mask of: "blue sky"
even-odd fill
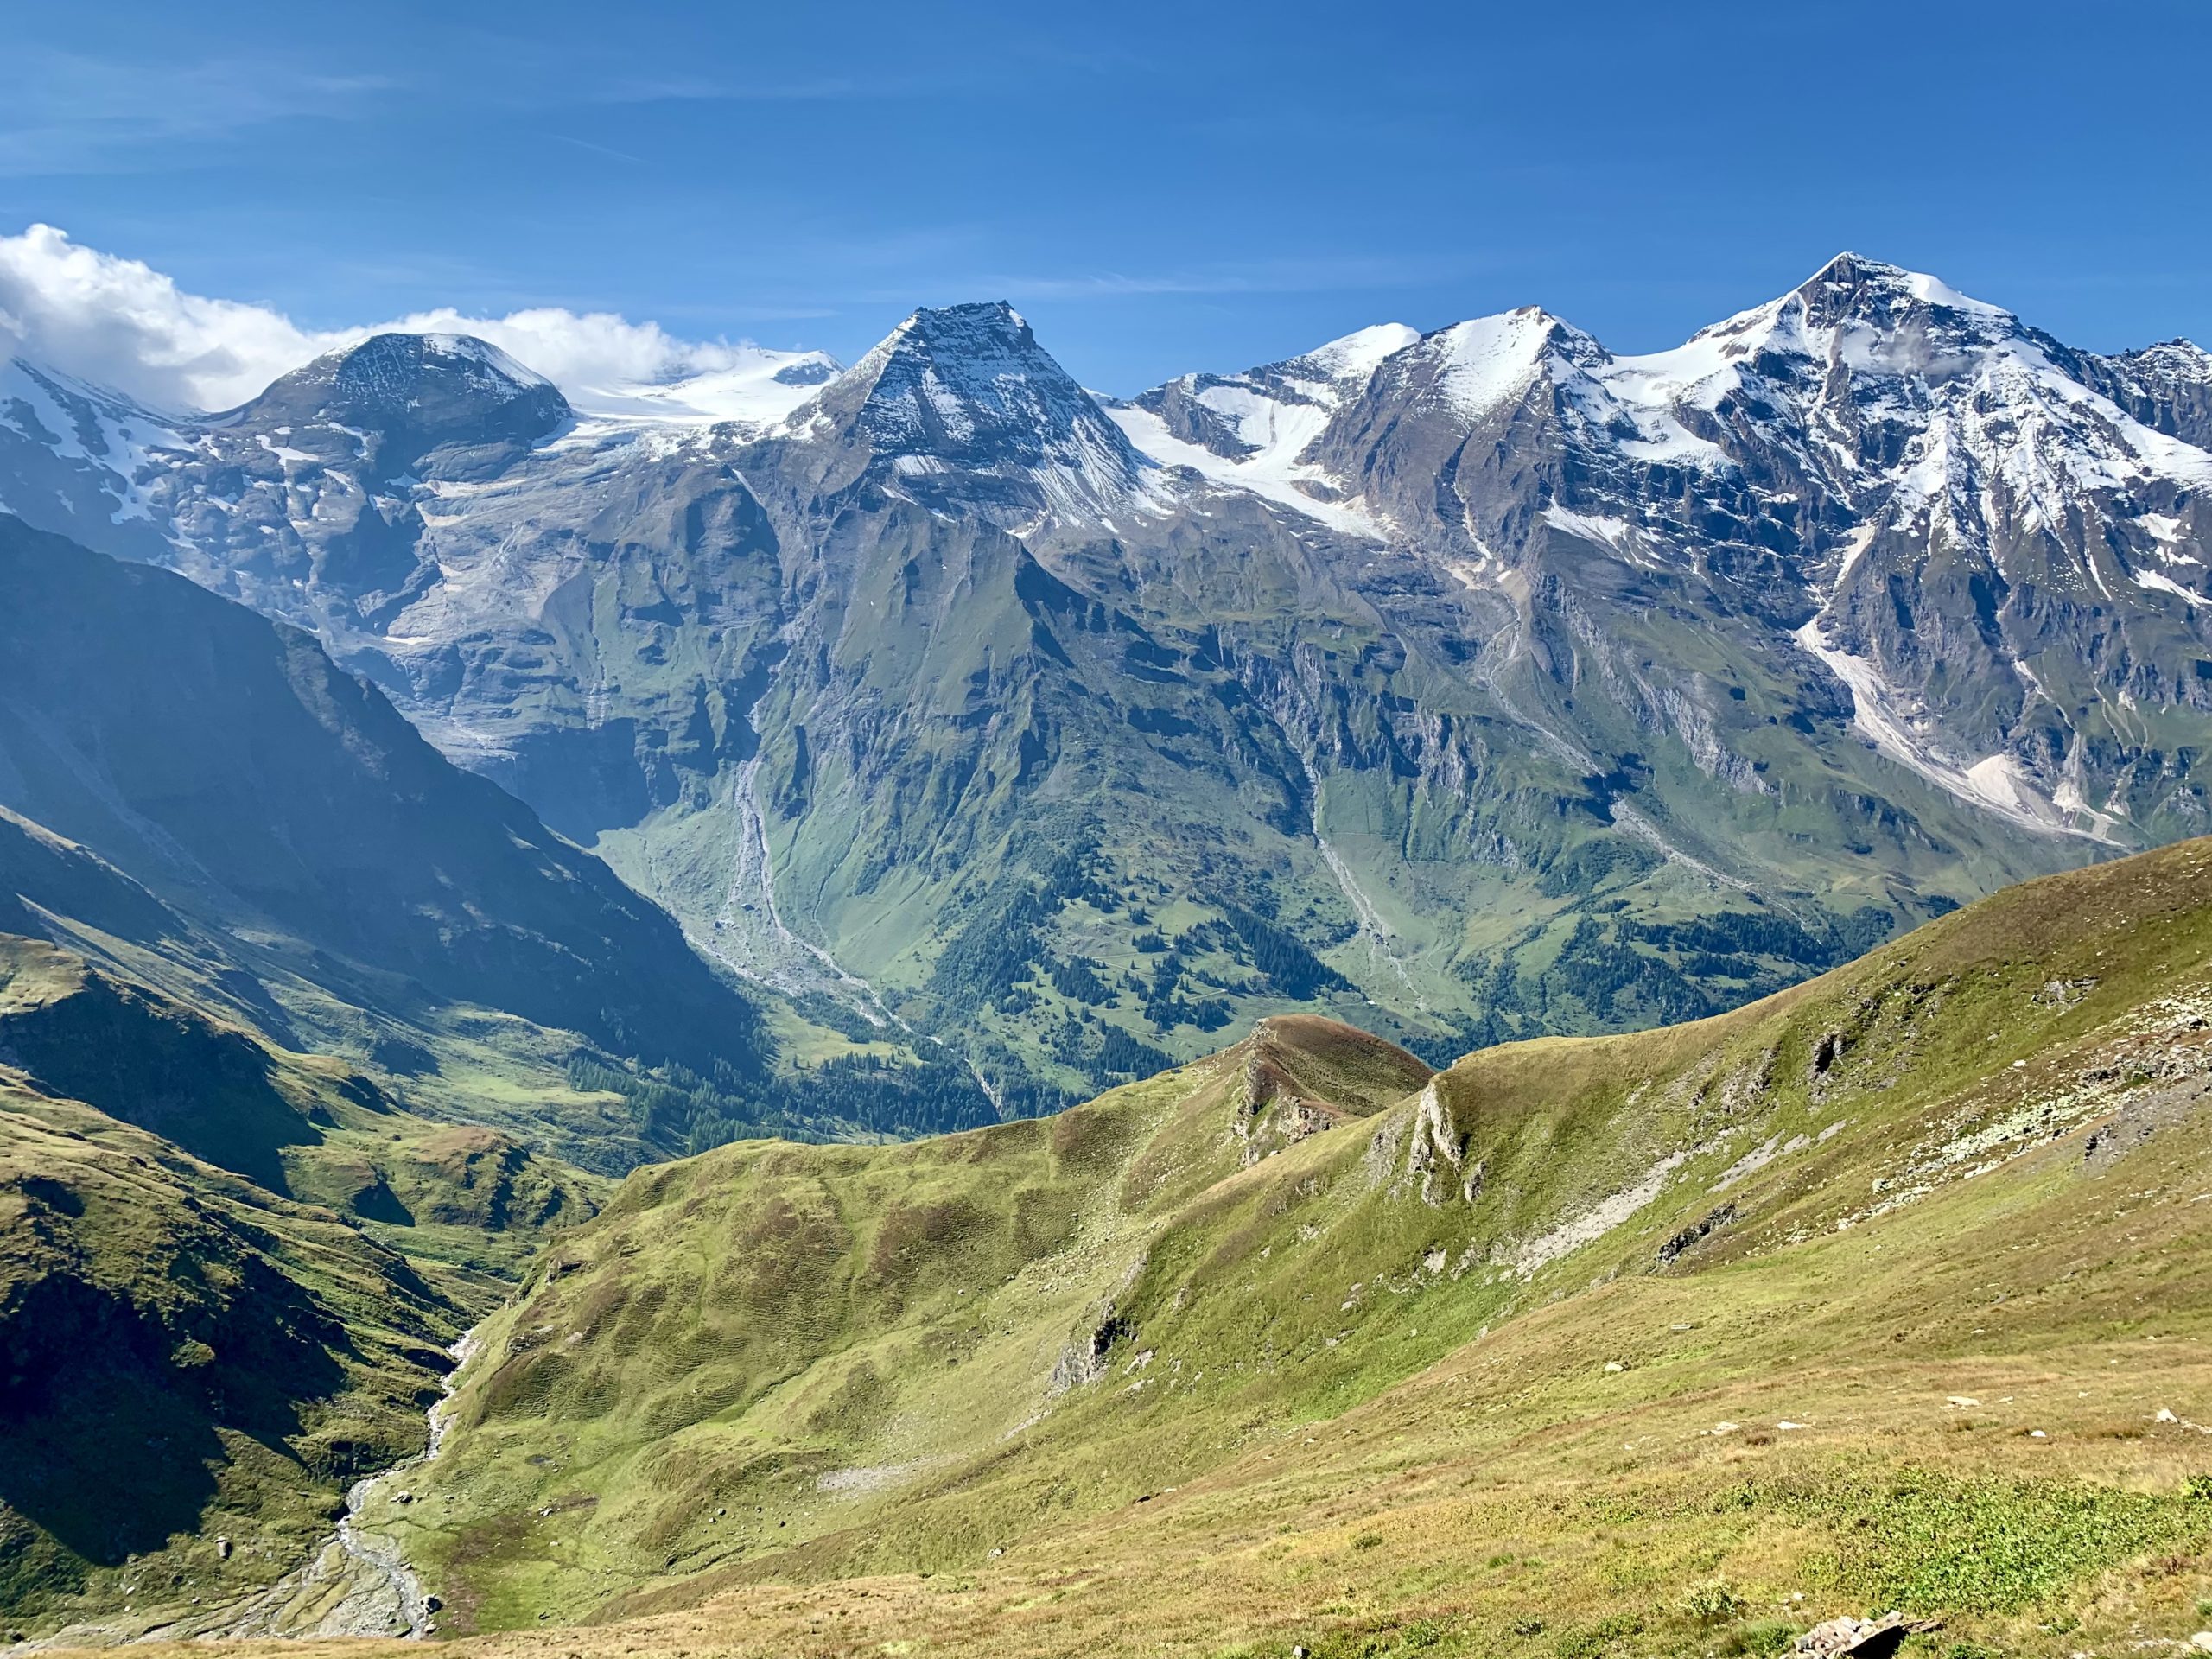
[[[486,315],[541,303],[655,319],[678,335],[823,347],[849,361],[915,304],[1006,296],[1088,384],[1125,393],[1189,367],[1242,367],[1384,319],[1427,327],[1524,302],[1543,303],[1623,351],[1651,349],[1787,288],[1843,246],[1937,273],[2081,345],[2105,350],[2181,334],[2212,340],[2212,130],[2200,113],[2212,14],[2202,0],[2106,3],[1483,3],[753,6],[663,3],[156,5],[109,0],[98,7],[14,7],[0,28],[0,232],[45,220],[92,247],[145,261],[194,292],[269,303],[320,329],[446,304]]]

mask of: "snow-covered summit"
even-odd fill
[[[1419,331],[1405,324],[1395,322],[1366,327],[1276,365],[1286,378],[1337,384],[1365,379],[1387,358],[1419,340]]]
[[[557,398],[552,382],[489,342],[467,334],[393,332],[378,334],[325,353],[280,378],[244,408],[251,410],[273,397],[317,392],[353,407],[400,406],[430,385],[476,400],[498,404],[549,392]]]
[[[1350,532],[1383,537],[1397,514],[1367,488],[1377,448],[1411,424],[1427,433],[1471,434],[1535,398],[1556,422],[1640,460],[1711,467],[1719,461],[1713,447],[1687,431],[1634,370],[1622,366],[1595,338],[1539,308],[1525,307],[1421,334],[1398,324],[1364,330],[1285,361],[1230,375],[1188,374],[1143,394],[1114,412],[1137,446],[1164,464],[1192,467],[1215,483],[1263,495]]]
[[[1037,341],[1026,319],[1002,301],[917,309],[849,370],[821,390],[817,400],[824,410],[850,406],[870,442],[882,453],[938,455],[998,452],[1004,445],[1022,460],[1036,461],[1086,428],[1109,450],[1119,446],[1092,398]]]
[[[497,449],[536,442],[571,420],[573,410],[553,383],[487,341],[459,334],[387,333],[327,353],[274,382],[262,395],[221,418],[220,426],[282,441],[283,448],[321,461],[358,457],[385,476],[397,475],[432,449]]]
[[[829,382],[791,415],[783,429],[794,442],[862,446],[875,461],[887,461],[899,487],[933,500],[951,490],[1015,514],[1052,510],[1063,517],[1096,518],[1148,502],[1147,465],[1094,399],[1037,341],[1026,319],[1001,301],[918,309],[849,369]]]

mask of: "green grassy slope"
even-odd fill
[[[2193,1406],[2212,1370],[2204,1269],[2212,1229],[2203,1084],[2212,1077],[2212,843],[2196,842],[2009,890],[1820,979],[1719,1019],[1628,1037],[1546,1040],[1484,1050],[1427,1082],[1410,1058],[1325,1022],[1282,1022],[1224,1055],[1115,1092],[1059,1117],[895,1148],[740,1147],[632,1177],[600,1218],[552,1249],[464,1374],[454,1439],[397,1529],[462,1620],[484,1628],[639,1615],[662,1621],[569,1640],[859,1653],[893,1641],[968,1652],[1216,1651],[1633,1653],[1756,1650],[1821,1612],[1897,1604],[1948,1618],[1966,1652],[2071,1652],[2196,1629],[2212,1512],[2190,1479],[2212,1465]]]
[[[103,972],[79,955],[43,940],[0,934],[0,1074],[44,1096],[76,1103],[148,1132],[187,1157],[252,1182],[268,1193],[327,1209],[398,1249],[464,1306],[488,1307],[524,1269],[543,1236],[591,1217],[609,1189],[605,1180],[561,1163],[493,1128],[439,1122],[408,1109],[362,1072],[329,1056],[279,1051],[212,1011]]]
[[[233,1597],[288,1570],[324,1531],[350,1482],[420,1450],[449,1344],[504,1294],[549,1233],[593,1214],[605,1187],[490,1130],[438,1124],[401,1109],[368,1079],[324,1057],[283,1054],[200,1011],[106,976],[51,943],[0,933],[0,1605],[12,1619],[38,1620]]]

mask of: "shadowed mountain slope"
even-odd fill
[[[223,601],[169,574],[111,560],[0,518],[0,649],[10,663],[0,705],[0,857],[21,898],[106,936],[105,948],[138,947],[182,969],[281,1044],[347,1048],[397,1075],[426,1077],[435,1096],[443,1057],[465,1075],[487,1047],[541,1092],[512,1116],[588,1159],[620,1166],[683,1127],[599,1122],[603,1107],[570,1091],[565,1069],[580,1052],[757,1078],[768,1042],[754,1007],[698,958],[670,918],[495,786],[450,766],[372,689],[334,667],[311,637]]]
[[[0,784],[8,806],[163,887],[181,903],[289,935],[311,949],[418,982],[429,990],[696,1064],[718,1052],[741,1053],[757,1035],[749,1008],[698,963],[665,916],[627,891],[601,864],[544,830],[519,802],[445,762],[376,692],[334,668],[314,641],[163,573],[119,563],[0,520],[0,585],[8,595],[0,641],[10,665],[0,706]]]
[[[330,1059],[272,1052],[245,1032],[105,974],[48,942],[0,933],[0,1602],[16,1617],[115,1605],[153,1591],[219,1600],[283,1573],[321,1531],[346,1485],[420,1447],[423,1418],[459,1330],[497,1301],[547,1232],[593,1212],[601,1186],[492,1131],[437,1125],[402,1110],[367,1078]]]

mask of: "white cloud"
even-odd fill
[[[82,246],[55,227],[35,224],[18,236],[0,236],[0,348],[168,410],[219,410],[245,402],[280,375],[326,352],[381,332],[452,332],[485,338],[572,393],[731,368],[759,355],[743,345],[678,340],[653,322],[634,323],[615,314],[538,308],[486,319],[445,308],[334,332],[304,330],[273,308],[192,295],[147,264]]]
[[[17,237],[0,237],[0,333],[12,350],[43,365],[129,392],[162,408],[220,408],[245,400],[283,372],[343,341],[344,335],[308,334],[269,308],[192,296],[146,264],[83,248],[55,227],[36,224]]]
[[[514,312],[498,319],[471,317],[449,308],[415,314],[364,332],[458,333],[484,338],[573,394],[601,388],[650,382],[736,366],[750,354],[746,347],[721,341],[689,341],[670,335],[655,322],[633,323],[616,314],[602,312],[579,314],[558,308],[539,308]]]

